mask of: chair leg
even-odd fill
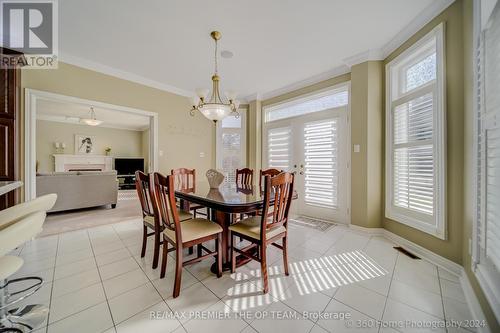
[[[180,292],[181,281],[182,275],[182,265],[183,261],[182,248],[182,244],[177,244],[176,251],[176,263],[175,278],[173,294],[173,298],[175,298],[179,296]]]
[[[158,267],[159,256],[161,240],[160,239],[160,234],[159,232],[155,230],[154,241],[154,252],[153,259],[152,268],[155,269]]]
[[[216,243],[217,255],[217,276],[219,279],[222,275],[222,240],[221,233],[220,233],[218,234],[217,235]]]
[[[234,248],[234,237],[231,231],[229,236],[230,238],[230,246],[231,264],[231,273],[235,273],[236,264],[236,260]]]
[[[165,276],[167,263],[168,255],[168,243],[165,239],[163,242],[163,254],[162,258],[161,271],[160,278],[164,278]]]
[[[284,270],[286,276],[290,275],[289,274],[288,259],[288,243],[287,236],[285,236],[282,241],[283,250],[283,254]]]
[[[197,256],[200,257],[202,256],[202,244],[198,244],[197,247]]]
[[[263,290],[264,294],[267,294],[269,289],[268,282],[267,262],[266,257],[266,248],[265,244],[261,244],[260,248],[261,252],[261,272],[264,286]]]
[[[143,226],[143,239],[142,243],[141,258],[145,256],[147,241],[147,234],[148,228],[145,226]]]
[[[194,251],[193,246],[192,246],[188,248],[188,254],[190,255],[194,253]]]

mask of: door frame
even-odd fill
[[[25,92],[24,137],[24,179],[25,183],[24,192],[24,197],[25,201],[36,199],[36,139],[37,101],[42,100],[46,100],[69,103],[82,104],[101,108],[112,109],[128,113],[149,117],[149,147],[148,172],[158,171],[158,113],[134,108],[75,97],[44,91],[26,88]]]
[[[351,201],[352,158],[351,111],[351,82],[347,81],[333,86],[300,96],[294,97],[290,99],[268,105],[266,107],[274,106],[279,104],[283,104],[298,100],[319,94],[325,91],[332,90],[343,86],[347,86],[348,94],[348,104],[346,105],[347,119],[346,129],[347,135],[346,143],[347,149],[347,154],[346,158],[348,166],[347,175],[346,204],[348,212],[345,225],[350,225],[352,220]],[[290,123],[294,120],[303,116],[307,116],[315,113],[312,113],[300,116],[296,116],[272,122],[266,122],[265,110],[262,110],[262,129],[261,138],[262,146],[261,153],[262,169],[265,165],[267,169],[267,130],[273,127],[272,124],[282,121],[289,121]],[[336,108],[318,111],[318,113],[336,109]],[[325,222],[339,223],[343,224],[342,222],[334,221],[327,221]]]

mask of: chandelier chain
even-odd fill
[[[217,58],[218,46],[218,42],[219,41],[215,40],[215,51],[214,55],[215,69],[215,74],[218,74],[218,62]]]

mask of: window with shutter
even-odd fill
[[[337,125],[337,119],[329,119],[305,124],[304,129],[304,148],[305,166],[304,170],[305,180],[304,184],[305,190],[305,202],[310,205],[319,207],[330,208],[337,207],[338,168],[337,161],[338,150]]]
[[[473,270],[496,317],[500,320],[500,185],[500,2],[491,7],[482,8],[483,1],[478,1],[474,6],[475,34],[475,83],[476,117],[477,121],[476,132],[476,145],[477,157],[476,168],[477,174],[476,183],[478,198],[476,204],[477,214],[474,222],[473,253]]]
[[[290,170],[291,156],[291,127],[285,127],[283,128],[276,128],[268,130],[267,147],[268,158],[267,162],[268,168],[273,168],[286,171]]]
[[[386,68],[387,90],[386,133],[386,217],[408,225],[443,239],[445,238],[445,161],[444,86],[443,26],[440,24],[411,47],[389,63]]]
[[[239,112],[241,116],[237,118],[232,116],[225,118],[217,124],[217,148],[216,152],[217,168],[222,171],[225,177],[224,182],[234,184],[236,181],[236,169],[246,167],[246,133],[245,128],[246,114],[246,110],[240,108]]]

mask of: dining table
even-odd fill
[[[221,226],[223,230],[222,237],[222,256],[223,270],[230,270],[231,265],[229,229],[230,225],[238,221],[234,218],[242,214],[254,214],[263,208],[264,195],[263,186],[253,185],[238,185],[234,183],[223,183],[217,188],[210,188],[208,181],[198,181],[192,188],[182,189],[177,189],[174,194],[180,201],[182,209],[189,210],[190,203],[198,204],[208,208],[208,218]],[[236,267],[246,264],[250,259],[239,255],[236,260]],[[214,262],[211,268],[212,272],[216,273],[216,266]],[[292,195],[293,200],[297,198],[297,194],[295,191]],[[273,205],[274,196],[271,195],[270,205]]]

